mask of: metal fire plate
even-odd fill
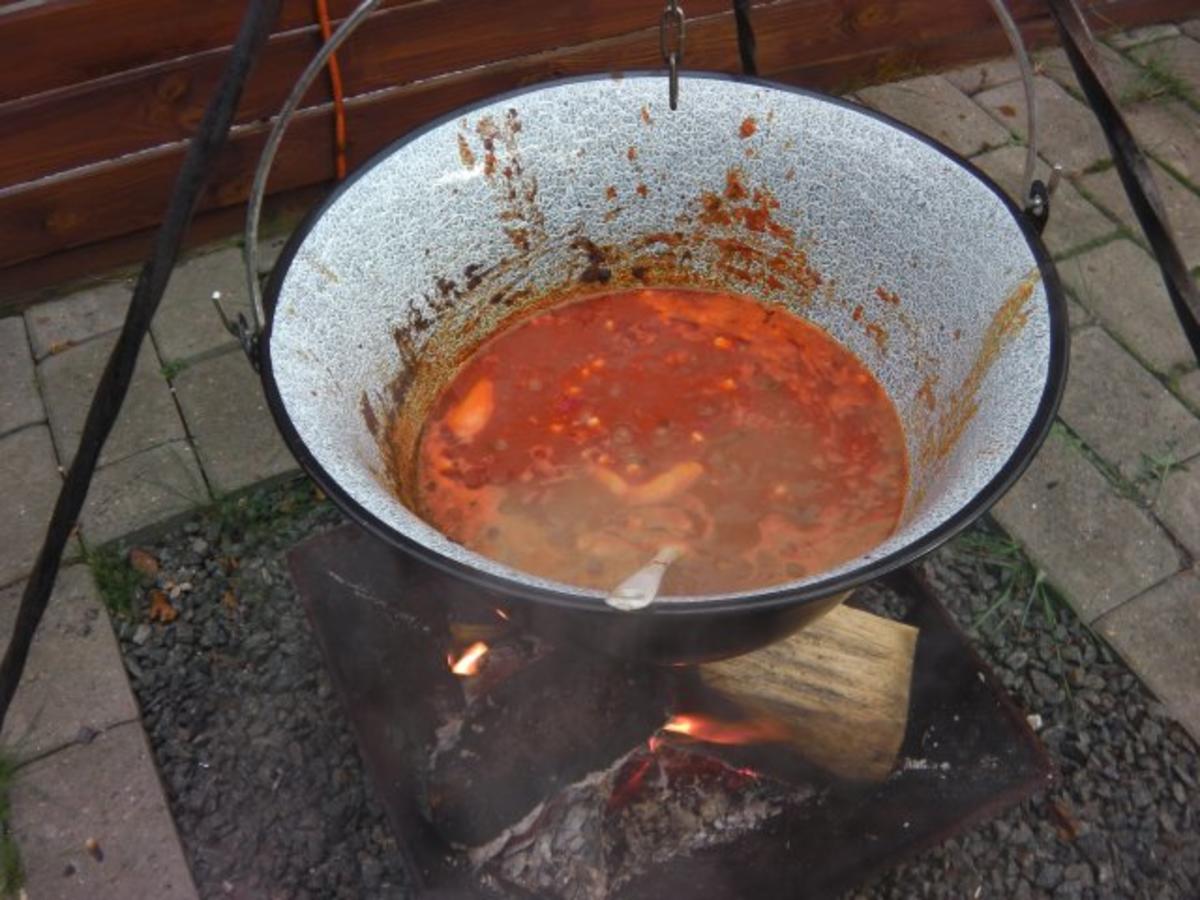
[[[805,786],[823,801],[786,809],[733,840],[651,865],[619,889],[621,898],[698,897],[832,897],[910,855],[1004,811],[1050,783],[1054,776],[1050,759],[1016,707],[939,602],[908,571],[888,580],[887,588],[908,603],[906,621],[919,629],[908,726],[900,759],[936,763],[900,766],[884,783],[865,787],[814,772]],[[352,723],[364,762],[392,825],[414,884],[428,897],[532,897],[518,889],[480,883],[464,854],[445,841],[423,814],[421,778],[445,703],[462,701],[460,687],[446,665],[449,623],[460,597],[477,590],[397,552],[352,524],[300,543],[290,554],[290,568],[330,673]]]

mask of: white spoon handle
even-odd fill
[[[609,606],[624,611],[631,611],[644,608],[652,603],[657,596],[662,580],[669,565],[682,555],[682,550],[676,547],[670,546],[661,549],[650,562],[625,580],[610,593],[605,601]]]

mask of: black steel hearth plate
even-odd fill
[[[724,843],[650,865],[615,892],[622,898],[832,897],[907,856],[996,815],[1048,785],[1055,775],[1047,755],[1016,707],[937,600],[907,571],[888,579],[885,588],[908,604],[905,620],[919,629],[908,726],[898,770],[884,783],[868,787],[848,785],[816,771],[805,785],[821,802],[786,806],[752,830]],[[465,594],[476,590],[396,551],[352,524],[300,543],[290,554],[290,569],[331,676],[353,726],[364,763],[388,815],[414,884],[428,897],[546,897],[475,877],[463,852],[451,846],[425,816],[422,780],[435,731],[448,709],[463,702],[459,681],[448,671],[445,656],[450,640],[449,623]]]

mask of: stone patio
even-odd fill
[[[29,897],[195,897],[95,583],[81,557],[112,541],[131,541],[223,496],[298,471],[266,412],[256,377],[216,317],[209,298],[216,289],[235,310],[246,302],[237,247],[227,244],[193,255],[177,269],[145,345],[124,412],[106,447],[66,566],[3,736],[5,746],[28,760],[17,780],[12,823],[25,854]],[[1194,737],[1200,737],[1200,375],[1109,160],[1108,148],[1060,51],[1040,54],[1037,94],[1043,123],[1041,156],[1066,169],[1045,237],[1069,294],[1074,349],[1060,421],[1028,472],[993,511],[996,519],[1027,551],[1082,619],[1112,644]],[[6,498],[4,542],[0,542],[0,623],[8,624],[78,437],[90,397],[130,298],[129,282],[118,280],[67,295],[0,321],[0,492]],[[1200,19],[1181,26],[1157,26],[1110,38],[1105,56],[1137,136],[1154,159],[1155,174],[1189,265],[1200,265]],[[1024,96],[1013,61],[997,61],[862,90],[861,101],[921,129],[968,156],[1006,189],[1016,193],[1023,163]],[[100,842],[102,860],[84,850],[88,838]]]

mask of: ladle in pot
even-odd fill
[[[682,556],[684,551],[679,547],[671,545],[661,548],[651,561],[627,578],[605,598],[606,605],[622,611],[635,611],[649,606],[656,598],[668,566]]]

